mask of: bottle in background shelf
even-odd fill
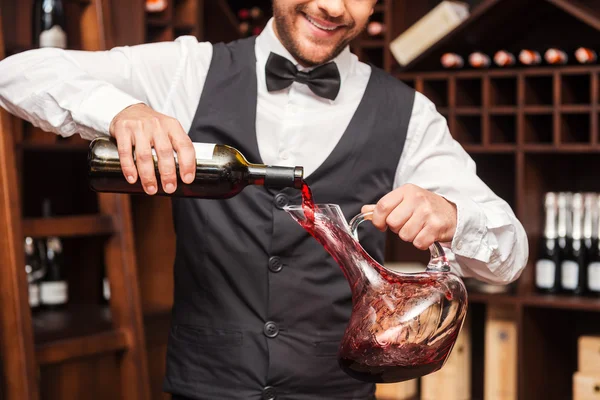
[[[560,278],[558,283],[562,291],[562,262],[570,251],[571,243],[571,234],[572,230],[571,225],[571,205],[572,193],[566,192],[559,192],[557,198],[557,240],[559,256],[559,269],[558,273]]]
[[[545,194],[545,219],[544,236],[542,239],[540,254],[535,266],[535,282],[537,291],[541,293],[558,293],[560,290],[560,273],[559,265],[560,261],[559,256],[557,238],[557,197],[556,193],[551,192]]]
[[[27,275],[29,304],[32,310],[37,310],[40,306],[40,280],[44,278],[45,270],[44,265],[40,256],[38,242],[31,237],[26,237],[24,242],[25,264],[25,270]]]
[[[249,19],[250,17],[250,11],[246,8],[242,8],[238,10],[238,17],[241,21],[245,21]]]
[[[110,283],[107,275],[105,266],[103,266],[102,269],[102,288],[101,293],[102,291],[101,302],[103,304],[108,304],[110,300],[111,291],[110,290]]]
[[[474,68],[480,69],[487,68],[491,65],[491,61],[489,56],[481,52],[475,52],[469,55],[469,64]]]
[[[145,10],[150,13],[158,13],[164,11],[168,6],[168,0],[145,0]]]
[[[575,59],[581,64],[592,64],[596,62],[597,60],[597,53],[593,50],[588,48],[580,47],[575,52]]]
[[[593,227],[593,234],[591,242],[592,244],[588,254],[588,261],[586,274],[587,278],[587,284],[588,294],[596,297],[600,297],[600,195],[597,195],[594,201],[594,212],[592,216],[594,222]]]
[[[367,26],[367,32],[369,36],[374,37],[380,36],[384,34],[385,32],[385,26],[383,23],[375,21],[371,21]]]
[[[568,61],[568,55],[563,51],[559,49],[554,48],[550,48],[545,52],[544,57],[545,61],[549,64],[554,65],[565,65]]]
[[[254,7],[252,7],[249,12],[250,17],[254,20],[261,20],[264,15],[264,14],[261,8],[256,6]]]
[[[516,63],[516,58],[513,54],[509,52],[504,50],[499,50],[501,51],[496,52],[494,56],[494,62],[497,66],[502,67],[507,67],[514,66]]]
[[[443,68],[450,69],[459,69],[463,67],[464,65],[464,59],[459,55],[455,53],[447,53],[443,54],[440,60],[443,67]]]
[[[46,275],[40,286],[40,296],[42,305],[46,308],[60,308],[66,305],[68,301],[68,285],[64,275],[64,266],[62,254],[62,241],[57,237],[48,237],[46,243],[46,254],[47,270]]]
[[[583,231],[583,223],[584,205],[583,196],[580,192],[572,195],[572,220],[571,243],[568,250],[562,260],[561,267],[561,286],[563,291],[568,294],[577,295],[582,295],[585,288],[585,283],[582,275],[584,271],[586,251],[584,244]]]
[[[244,37],[248,36],[250,31],[250,27],[249,23],[244,21],[239,24],[239,28],[240,34],[243,38]]]
[[[542,61],[542,59],[539,53],[539,52],[533,50],[525,49],[520,52],[518,57],[520,62],[525,65],[532,66],[539,65]]]
[[[35,0],[33,7],[32,34],[33,46],[37,48],[53,47],[65,49],[67,46],[67,37],[63,4],[63,0]]]

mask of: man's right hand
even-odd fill
[[[157,191],[157,178],[155,174],[152,152],[153,147],[156,152],[161,183],[166,194],[176,191],[177,181],[176,170],[173,151],[177,151],[181,179],[185,183],[190,183],[194,180],[195,172],[195,151],[190,138],[177,120],[157,112],[144,104],[137,104],[128,107],[115,116],[110,125],[110,134],[116,139],[123,173],[129,183],[135,183],[139,177],[145,192],[153,196]],[[132,147],[135,147],[135,163],[132,154]]]

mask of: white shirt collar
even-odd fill
[[[292,62],[299,70],[308,71],[315,67],[309,68],[302,67],[283,45],[275,33],[273,25],[274,23],[274,18],[271,18],[266,25],[263,31],[256,37],[256,47],[257,57],[262,60],[267,60],[270,53],[273,52],[286,58]],[[350,51],[349,46],[346,46],[342,52],[335,58],[332,61],[336,63],[341,77],[341,85],[343,86],[350,70],[355,59]],[[265,64],[259,66],[264,69]]]

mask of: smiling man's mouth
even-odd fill
[[[334,31],[337,29],[342,27],[344,25],[335,24],[323,20],[317,19],[312,17],[307,14],[304,14],[305,18],[313,25],[318,28],[327,31]]]

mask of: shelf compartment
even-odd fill
[[[65,309],[57,310],[42,310],[34,312],[32,316],[36,353],[36,358],[40,364],[48,364],[61,362],[75,358],[123,350],[127,348],[127,336],[124,331],[113,328],[110,311],[107,307],[102,307],[94,305],[68,305]]]
[[[456,81],[455,106],[460,107],[464,106],[471,107],[482,106],[482,82],[481,78],[458,78],[457,76]]]
[[[584,113],[574,113],[570,114],[561,114],[560,135],[560,139],[561,143],[591,143],[591,118],[590,114]]]
[[[455,122],[452,134],[460,144],[481,144],[482,140],[482,125],[481,116],[471,116],[463,115],[461,116],[455,116]]]
[[[515,190],[516,170],[515,153],[494,153],[487,152],[483,153],[470,153],[477,166],[477,174],[490,188],[497,195],[504,200],[514,209],[516,205],[516,195]],[[502,174],[504,179],[498,179],[498,174]]]
[[[517,79],[513,77],[490,77],[490,88],[489,93],[490,97],[489,106],[515,106],[517,103]]]
[[[561,77],[561,104],[567,105],[574,104],[589,104],[591,101],[591,76],[588,74],[577,74],[569,75],[563,74]]]
[[[499,144],[516,143],[517,128],[516,125],[516,115],[489,115],[489,139],[491,144],[501,143]]]
[[[544,308],[533,308],[525,306],[523,310],[522,317],[522,338],[521,342],[523,355],[520,359],[520,365],[523,381],[527,383],[522,386],[523,392],[521,397],[530,400],[559,400],[572,398],[572,376],[577,370],[578,338],[583,335],[600,334],[600,328],[597,314],[583,311],[563,310]]]
[[[42,218],[27,218],[23,220],[23,232],[24,236],[39,237],[57,236],[65,238],[66,237],[107,235],[113,234],[115,230],[112,217],[108,215],[83,215],[79,216],[60,217]]]
[[[547,76],[524,76],[524,101],[525,105],[553,105],[553,78],[552,74]]]
[[[423,94],[429,99],[438,107],[447,107],[449,102],[448,101],[448,81],[444,79],[440,80],[433,80],[423,79]]]
[[[524,116],[523,137],[523,142],[527,144],[553,144],[553,114],[528,114]]]

